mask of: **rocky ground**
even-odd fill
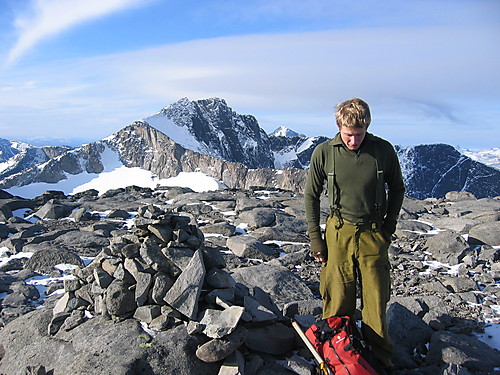
[[[292,329],[289,321],[294,318],[305,328],[317,319],[322,311],[318,291],[320,265],[309,258],[302,196],[284,191],[223,191],[198,193],[182,188],[156,190],[131,187],[109,191],[100,197],[92,190],[72,196],[52,191],[33,199],[23,199],[0,192],[0,302],[0,374],[227,374],[312,374],[311,358]],[[483,331],[486,323],[499,323],[500,235],[500,199],[476,199],[468,193],[451,192],[444,199],[406,200],[390,250],[392,269],[393,295],[388,307],[389,329],[394,342],[396,374],[500,374],[500,352],[477,339],[474,334]],[[43,281],[48,282],[47,289],[35,286]]]

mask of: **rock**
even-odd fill
[[[274,250],[271,248],[261,243],[255,239],[247,236],[236,236],[228,238],[226,245],[233,253],[239,257],[246,258],[251,258],[264,259],[268,260],[274,258]]]
[[[450,332],[438,331],[432,335],[430,343],[428,357],[427,359],[429,363],[440,365],[448,363],[463,366],[472,371],[476,371],[486,373],[493,373],[495,368],[499,365],[499,356],[498,351],[492,348],[474,337]]]
[[[443,366],[441,369],[440,375],[470,375],[470,373],[466,368],[459,365],[453,364],[450,363]]]
[[[174,284],[175,280],[171,275],[159,272],[153,276],[153,286],[151,292],[151,297],[154,302],[159,305],[165,304],[163,298],[168,291],[172,286]]]
[[[217,375],[221,366],[220,363],[207,363],[199,359],[196,355],[197,349],[204,343],[199,335],[188,335],[184,325],[180,325],[172,328],[167,331],[161,332],[155,335],[150,347],[146,348],[146,356],[143,362],[145,367],[142,373],[146,374],[151,370],[151,374],[168,375],[172,374],[187,375]]]
[[[274,209],[262,208],[255,208],[249,211],[243,211],[239,216],[239,220],[244,223],[248,224],[249,228],[255,229],[256,228],[272,226],[275,223],[276,217]]]
[[[314,370],[314,366],[303,358],[295,354],[289,358],[285,360],[278,360],[277,363],[296,374],[303,375],[308,375],[312,374]]]
[[[307,243],[309,240],[305,233],[306,232],[293,232],[282,227],[262,227],[256,229],[249,234],[249,236],[261,242],[271,241],[290,242],[296,242]]]
[[[196,356],[204,362],[209,363],[217,362],[228,357],[238,349],[245,341],[247,335],[247,331],[244,327],[239,327],[229,335],[219,339],[213,339],[202,345],[196,350]]]
[[[429,252],[431,252],[433,257],[440,262],[447,263],[454,265],[458,264],[466,254],[469,246],[460,234],[447,230],[449,231],[443,231],[427,239],[426,243]]]
[[[277,316],[270,310],[263,306],[257,301],[253,298],[249,296],[244,296],[244,303],[245,311],[249,313],[252,319],[251,321],[254,323],[271,323],[277,321]]]
[[[77,222],[87,221],[92,220],[93,217],[91,213],[84,208],[80,207],[75,209],[70,213],[69,218],[73,219]]]
[[[54,242],[64,248],[71,249],[78,249],[78,255],[94,257],[109,245],[109,239],[101,235],[85,230],[80,230],[76,231],[72,230],[62,234],[56,238]]]
[[[164,297],[164,301],[177,310],[186,316],[191,319],[195,319],[198,311],[198,303],[205,276],[205,269],[201,250],[197,250],[186,268],[177,279]]]
[[[445,199],[448,201],[456,202],[457,201],[472,200],[476,200],[475,196],[471,193],[464,191],[451,191],[445,194]]]
[[[434,226],[441,229],[447,229],[459,233],[467,233],[473,226],[477,224],[477,222],[471,219],[463,217],[449,217],[445,216],[445,217],[436,218],[433,222]]]
[[[136,309],[134,314],[134,318],[142,322],[149,323],[150,323],[156,318],[161,315],[161,307],[158,305],[148,305],[144,306],[140,306]]]
[[[209,338],[221,338],[231,333],[235,330],[242,315],[245,310],[243,307],[235,306],[230,306],[222,311],[218,310],[208,309],[204,311],[200,320],[200,324],[207,326],[203,331]]]
[[[20,306],[29,304],[31,302],[40,298],[40,295],[38,290],[35,286],[26,284],[24,281],[15,281],[10,284],[8,290],[10,293],[2,300],[1,304],[4,306],[18,307]]]
[[[482,244],[487,244],[492,246],[496,246],[500,245],[500,221],[495,221],[497,222],[485,223],[476,225],[472,227],[469,231],[469,235],[471,238],[471,240],[474,240]]]
[[[175,266],[163,253],[161,249],[151,238],[152,237],[147,237],[141,245],[139,253],[142,258],[149,267],[158,272],[162,272],[169,273],[175,275],[178,271]]]
[[[156,225],[152,224],[147,226],[148,230],[159,239],[163,242],[166,243],[170,242],[173,238],[173,228],[167,225]]]
[[[323,304],[322,300],[318,299],[311,300],[293,301],[288,303],[284,305],[283,312],[284,316],[288,317],[293,319],[296,315],[313,315],[317,316],[322,314]]]
[[[234,288],[236,283],[232,276],[226,271],[222,270],[218,268],[211,268],[207,273],[205,277],[205,282],[213,288],[218,289],[223,289]]]
[[[467,277],[449,277],[443,280],[443,284],[450,288],[455,293],[459,293],[471,291],[479,291],[479,288],[475,281]]]
[[[248,335],[245,341],[245,345],[250,349],[272,355],[282,355],[293,349],[294,337],[293,329],[280,323],[272,325],[267,325],[263,327],[251,328],[248,331]]]
[[[113,209],[115,210],[111,210],[106,216],[108,218],[117,219],[127,219],[131,216],[130,215],[127,211],[120,209]]]
[[[236,281],[253,288],[255,286],[257,286],[269,294],[276,304],[281,308],[288,302],[314,299],[312,292],[298,277],[287,269],[282,267],[262,265],[247,267],[234,270],[233,277]]]
[[[41,274],[49,274],[54,271],[56,265],[63,264],[71,264],[82,268],[84,264],[80,257],[76,253],[60,248],[53,248],[45,248],[33,254],[27,262],[26,261],[25,267]]]
[[[51,311],[47,309],[41,309],[25,315],[9,323],[0,333],[0,341],[5,349],[5,356],[0,362],[0,373],[11,374],[25,374],[26,366],[44,366],[47,370],[57,374],[87,375],[93,373],[104,373],[112,375],[119,375],[136,371],[137,365],[144,356],[144,349],[140,347],[137,339],[144,334],[137,321],[129,319],[119,323],[114,323],[98,317],[91,319],[69,331],[59,330],[54,340],[45,329],[41,331],[41,327],[47,327],[52,317]]]
[[[147,301],[148,297],[150,293],[150,287],[153,281],[153,277],[150,273],[142,272],[138,272],[136,276],[136,280],[137,282],[135,286],[135,301],[138,306],[143,306]]]
[[[105,298],[105,303],[108,311],[111,315],[119,317],[126,317],[132,314],[135,310],[137,306],[135,299],[134,291],[130,290],[122,281],[115,279],[109,286],[106,291]]]
[[[395,363],[399,367],[414,367],[415,363],[413,362],[412,357],[414,350],[421,345],[423,345],[429,341],[432,334],[432,329],[425,324],[420,317],[414,314],[404,306],[398,303],[392,303],[387,310],[387,316],[388,328],[391,339],[399,344],[395,348],[395,353],[394,357]]]
[[[58,204],[52,201],[45,203],[40,209],[36,211],[33,215],[41,219],[59,219],[67,216],[70,214],[74,207],[72,206],[62,204]]]
[[[218,375],[239,375],[245,373],[245,360],[243,356],[240,351],[236,351],[226,358],[224,362],[219,371]]]

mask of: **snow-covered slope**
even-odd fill
[[[299,134],[285,127],[280,127],[269,136],[270,146],[273,153],[274,163],[274,167],[278,169],[287,168],[294,168],[307,169],[309,166],[312,153],[315,147],[329,138],[322,136],[308,138],[304,135]],[[282,134],[290,134],[288,136]]]
[[[500,170],[500,148],[495,148],[487,150],[465,149],[460,149],[461,152],[470,158],[474,160],[482,163],[497,169]]]
[[[34,147],[24,143],[0,138],[0,172],[4,170],[13,163],[8,162],[11,158],[22,152],[26,151],[28,149]]]
[[[452,146],[443,144],[432,144],[428,145],[421,145],[402,148],[396,146],[404,178],[408,196],[423,199],[429,197],[443,197],[448,191],[467,191],[473,194],[478,198],[496,196],[500,194],[500,171],[476,161],[461,153]]]
[[[279,137],[295,137],[308,138],[303,134],[301,134],[294,131],[284,126],[280,126],[274,131],[270,134],[270,136]]]
[[[45,162],[54,157],[63,153],[70,149],[69,147],[61,146],[47,146],[37,147],[25,143],[0,139],[0,179],[4,178],[24,170],[34,165]]]
[[[100,195],[111,189],[116,189],[134,185],[140,187],[154,188],[158,186],[175,186],[188,187],[195,191],[200,192],[221,189],[226,187],[221,182],[200,172],[182,172],[176,177],[161,179],[154,172],[136,167],[126,167],[120,159],[120,154],[114,150],[104,141],[100,141],[95,161],[103,166],[101,171],[88,171],[88,164],[89,160],[86,153],[78,149],[71,151],[74,155],[76,164],[80,165],[81,171],[77,173],[62,172],[64,176],[56,184],[47,182],[37,182],[22,186],[14,186],[6,190],[11,194],[28,198],[33,198],[48,190],[59,190],[69,194],[74,194],[91,189],[96,189]],[[50,162],[37,166],[38,170],[50,169]]]

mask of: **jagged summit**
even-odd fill
[[[176,176],[181,172],[199,171],[231,188],[238,188],[255,186],[293,190],[300,193],[303,189],[311,155],[315,147],[330,138],[322,136],[308,138],[283,126],[268,136],[254,116],[237,114],[223,99],[215,98],[193,101],[183,98],[153,115],[129,125],[107,138],[73,149],[28,147],[24,153],[14,150],[10,141],[0,142],[0,147],[4,144],[4,156],[17,152],[15,156],[0,164],[0,188],[6,189],[38,183],[52,184],[47,190],[67,190],[70,179],[81,181],[94,179],[96,174],[121,168],[137,168],[151,174],[153,180],[157,178],[164,179]],[[479,198],[500,196],[500,171],[473,160],[449,145],[433,144],[408,147],[396,147],[399,155],[407,188],[407,195],[415,198],[442,197],[449,191],[467,191]]]
[[[285,126],[280,126],[270,134],[270,136],[277,137],[295,137],[308,138],[303,134],[301,134],[294,131],[290,129]]]
[[[269,168],[274,166],[267,134],[260,127],[255,117],[250,115],[239,115],[229,107],[224,99],[215,98],[193,101],[183,98],[178,101],[164,108],[158,113],[144,119],[147,123],[166,134],[177,143],[188,149],[233,162],[240,162],[252,168]]]

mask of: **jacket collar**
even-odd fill
[[[340,134],[340,132],[338,132],[335,136],[335,137],[330,140],[329,143],[330,145],[337,146],[344,146],[345,148],[345,145],[342,140]],[[375,136],[368,132],[367,132],[362,144],[361,147],[364,147],[365,144],[371,142],[375,140]]]

